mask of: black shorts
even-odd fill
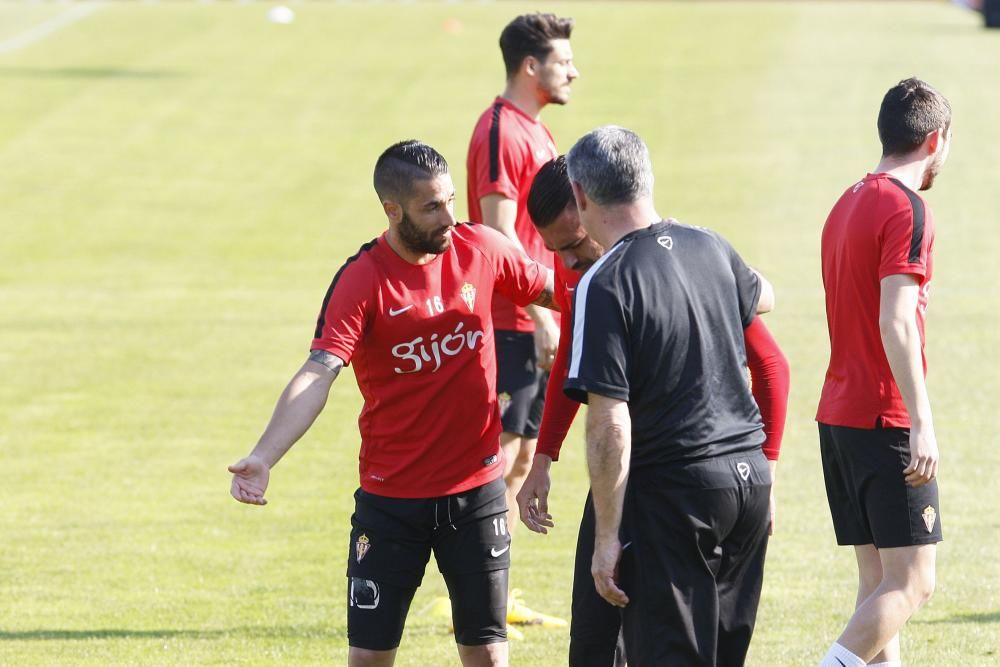
[[[591,571],[596,529],[592,494],[588,492],[580,524],[576,549],[572,594],[570,632],[569,667],[622,667],[626,666],[624,641],[621,632],[621,612],[598,594]]]
[[[819,423],[821,457],[828,500],[838,545],[873,545],[877,548],[890,548],[938,543],[942,540],[938,487],[936,480],[917,488],[906,485],[903,472],[910,460],[909,429],[892,428],[859,429]]]
[[[548,373],[538,369],[533,333],[501,330],[495,332],[497,364],[497,392],[503,431],[530,438],[537,437],[542,416]]]
[[[761,589],[768,536],[771,478],[764,456],[759,450],[743,455],[721,457],[660,471],[632,471],[623,514],[623,542],[626,546],[620,564],[620,584],[631,601],[622,611],[626,651],[630,667],[667,666],[744,665],[755,622]]]
[[[473,645],[504,641],[506,637],[507,572],[510,564],[510,538],[506,524],[505,484],[501,477],[482,486],[451,496],[423,499],[391,498],[368,493],[361,489],[356,491],[348,560],[348,637],[350,646],[375,650],[387,650],[398,647],[410,602],[423,577],[425,567],[432,551],[449,588],[452,601],[456,637],[462,644]]]

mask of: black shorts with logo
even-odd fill
[[[533,333],[499,330],[495,332],[497,364],[497,395],[504,433],[511,433],[534,439],[538,435],[544,404],[545,392],[549,374],[538,369]]]
[[[873,545],[877,548],[890,548],[938,543],[942,540],[938,487],[936,480],[917,488],[906,485],[903,472],[910,462],[909,429],[889,428],[860,429],[819,423],[821,456],[828,499],[838,545]]]
[[[410,602],[421,581],[432,550],[449,589],[452,602],[456,637],[461,644],[474,645],[506,640],[505,619],[507,599],[507,573],[510,563],[510,538],[506,523],[505,483],[501,477],[486,484],[458,494],[435,498],[393,498],[371,494],[359,488],[356,493],[348,560],[348,638],[351,646],[375,650],[387,650],[398,647]]]

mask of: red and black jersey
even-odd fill
[[[467,157],[467,188],[469,217],[472,222],[482,222],[480,199],[488,194],[499,194],[517,202],[516,234],[525,250],[531,258],[549,268],[553,268],[553,253],[545,248],[544,243],[532,224],[526,208],[526,203],[531,184],[540,167],[558,155],[552,136],[544,124],[528,115],[503,97],[497,97],[492,105],[479,118],[472,134]],[[534,324],[524,308],[499,295],[494,304],[493,316],[495,327],[500,330],[534,331]]]
[[[329,351],[352,365],[365,404],[358,421],[361,435],[360,468],[361,487],[369,492],[390,497],[434,497],[458,493],[491,481],[502,473],[499,439],[501,428],[495,390],[496,370],[494,335],[491,313],[494,291],[521,305],[532,302],[542,291],[548,273],[499,233],[484,226],[463,224],[454,228],[449,249],[426,264],[414,265],[399,257],[388,244],[385,235],[364,245],[337,273],[325,297],[311,348]]]
[[[903,274],[914,275],[920,286],[916,316],[923,354],[925,314],[933,265],[934,224],[930,210],[919,195],[888,174],[870,174],[847,190],[838,201],[829,215],[822,233],[822,268],[831,353],[816,419],[825,424],[868,429],[875,428],[877,421],[888,427],[909,428],[910,419],[885,354],[879,327],[881,280],[888,276]]]

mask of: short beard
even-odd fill
[[[940,162],[936,162],[936,163],[929,165],[926,171],[924,172],[921,184],[919,188],[920,191],[930,190],[940,170],[941,165]]]
[[[426,233],[421,231],[404,212],[397,229],[401,241],[407,248],[415,253],[426,254],[440,254],[446,251],[450,246],[450,238],[445,231],[437,233]]]

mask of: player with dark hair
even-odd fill
[[[483,226],[456,223],[453,213],[454,189],[445,158],[425,144],[405,140],[386,149],[375,166],[374,184],[390,228],[351,257],[337,272],[325,296],[307,360],[281,395],[271,420],[251,454],[232,466],[232,495],[241,502],[263,506],[270,470],[306,431],[324,407],[332,384],[343,366],[353,362],[364,405],[358,422],[361,434],[360,475],[348,551],[348,633],[350,667],[393,664],[410,604],[432,550],[450,592],[455,639],[463,665],[507,665],[505,620],[510,544],[499,440],[501,429],[494,388],[496,370],[491,309],[494,291],[519,304],[552,305],[552,274],[499,234]]]
[[[859,586],[855,613],[820,665],[824,667],[861,667],[867,664],[900,666],[899,630],[933,593],[935,577],[936,544],[942,537],[936,478],[939,454],[925,381],[924,322],[933,267],[934,222],[931,212],[917,191],[930,189],[948,154],[951,134],[951,107],[939,92],[921,80],[910,77],[890,89],[883,98],[877,121],[883,156],[874,171],[847,189],[830,212],[822,232],[822,269],[831,352],[817,414],[826,489],[838,545],[853,545],[859,570]]]
[[[551,268],[554,262],[528,218],[524,205],[532,179],[542,164],[558,155],[551,133],[538,117],[545,106],[568,103],[571,85],[578,75],[569,41],[574,20],[540,12],[515,17],[503,30],[499,41],[507,75],[504,91],[479,117],[470,140],[467,159],[468,181],[468,205],[470,219],[498,230],[538,262]],[[542,308],[520,308],[501,295],[494,301],[498,367],[497,390],[503,425],[502,441],[509,506],[513,507],[514,498],[530,467],[542,412],[546,380],[558,345],[559,317]],[[565,625],[565,621],[537,613],[524,606],[517,595],[511,595],[510,623]]]
[[[639,137],[625,128],[606,126],[582,136],[567,155],[568,170],[583,228],[607,252],[583,275],[574,293],[572,354],[564,390],[572,399],[587,403],[587,455],[595,517],[595,535],[591,574],[600,597],[621,609],[628,663],[632,666],[743,665],[756,619],[768,535],[771,474],[761,446],[765,440],[759,411],[748,387],[743,332],[757,314],[773,306],[773,290],[719,234],[660,218],[653,205],[653,176],[648,150]]]
[[[581,224],[564,156],[543,165],[533,182],[527,204],[531,218],[547,246],[557,254],[555,295],[562,317],[560,344],[549,382],[537,449],[531,470],[517,497],[522,521],[533,531],[543,533],[554,524],[548,509],[551,463],[558,460],[560,449],[580,405],[561,391],[566,377],[572,337],[572,297],[581,275],[603,255],[604,249],[589,237]],[[570,667],[625,665],[624,651],[619,634],[621,620],[620,611],[597,594],[590,571],[595,536],[592,498],[588,493],[579,530],[574,578],[569,659]],[[788,362],[761,319],[756,316],[744,330],[748,366],[752,379],[752,391],[761,413],[767,438],[763,447],[774,477],[785,425],[790,376]],[[772,531],[774,523],[774,502],[772,489],[771,509]]]

